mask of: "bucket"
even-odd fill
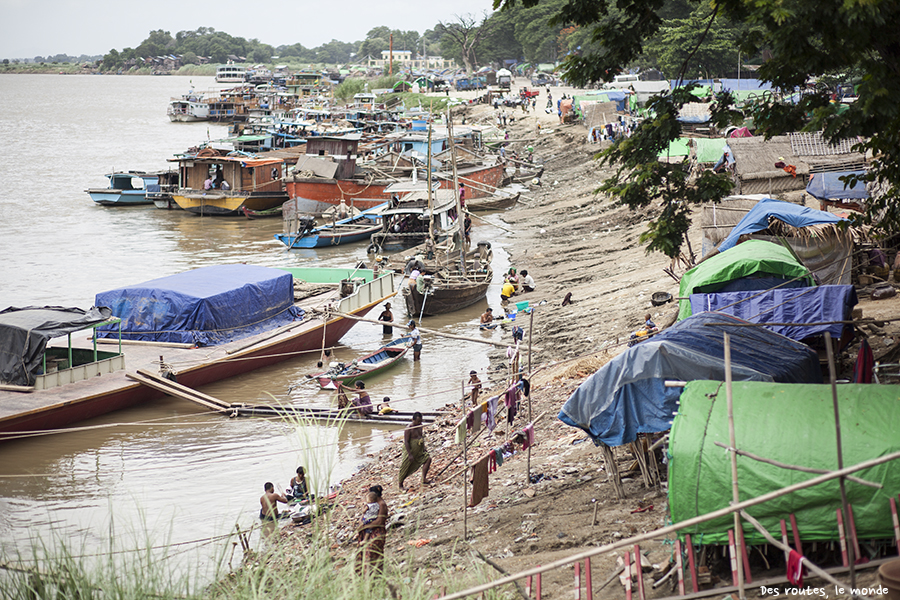
[[[527,308],[529,307],[529,301],[520,301],[522,302],[517,302],[515,306],[517,311],[522,311]]]
[[[900,600],[900,559],[896,559],[881,565],[878,570],[878,579],[879,583],[888,589],[887,593],[882,597],[886,600]]]

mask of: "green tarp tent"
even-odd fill
[[[690,155],[690,149],[688,143],[689,138],[679,138],[672,141],[667,149],[660,152],[658,156],[661,158],[671,157],[686,156]]]
[[[695,138],[697,161],[700,163],[714,163],[721,158],[726,141],[725,138]]]
[[[679,301],[678,321],[691,316],[692,312],[689,296],[694,293],[709,293],[722,290],[737,291],[756,289],[766,289],[773,286],[760,285],[756,286],[751,283],[745,286],[727,287],[730,283],[743,278],[785,279],[802,278],[794,287],[804,287],[814,285],[809,269],[802,265],[785,247],[768,241],[751,239],[705,260],[684,274],[681,278],[679,296],[684,299]]]
[[[733,386],[735,437],[738,449],[784,463],[828,470],[837,470],[836,437],[830,385],[735,382]],[[730,456],[714,442],[729,443],[725,384],[715,381],[692,381],[684,389],[670,435],[669,506],[674,523],[727,507],[732,500]],[[844,466],[849,466],[900,450],[900,385],[847,384],[837,386],[838,393]],[[747,510],[778,539],[780,535],[779,521],[794,513],[802,540],[837,540],[836,511],[842,503],[837,479],[771,500]],[[857,473],[857,477],[883,485],[881,490],[850,482],[845,484],[859,538],[893,539],[889,498],[900,494],[900,463],[890,462]],[[817,475],[781,468],[738,455],[738,481],[741,501],[816,477]],[[727,531],[734,527],[733,516],[729,516],[679,531],[679,537],[691,533],[693,543],[727,544]],[[744,529],[748,544],[766,543],[763,537],[745,522]]]

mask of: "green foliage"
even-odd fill
[[[334,97],[345,102],[346,102],[352,99],[355,94],[364,92],[365,80],[361,78],[347,78],[334,89]]]
[[[696,78],[719,77],[736,69],[738,58],[738,41],[741,31],[719,16],[712,20],[712,24],[702,43],[696,49],[699,32],[703,32],[710,22],[712,11],[708,5],[702,4],[685,19],[669,19],[664,22],[658,34],[647,42],[646,53],[656,67],[671,78],[676,78],[687,60],[685,78]]]
[[[874,157],[864,181],[876,184],[882,192],[867,205],[867,213],[856,221],[871,224],[886,235],[900,230],[900,44],[885,41],[896,39],[896,24],[900,22],[900,2],[848,2],[837,0],[717,0],[710,14],[704,6],[685,14],[694,5],[685,0],[565,0],[550,20],[551,26],[577,26],[587,31],[590,43],[579,55],[570,55],[563,64],[564,77],[577,86],[608,80],[651,50],[666,66],[695,75],[694,61],[714,71],[712,63],[734,41],[745,57],[768,56],[757,76],[788,92],[804,86],[808,78],[853,73],[857,79],[858,100],[839,110],[824,87],[803,95],[795,105],[777,95],[767,97],[739,113],[730,97],[718,98],[714,118],[719,125],[751,117],[759,133],[769,137],[791,131],[822,131],[828,140],[860,139],[855,148]],[[659,165],[655,154],[681,133],[675,117],[687,98],[678,92],[654,102],[655,116],[645,121],[635,134],[604,153],[603,160],[618,165],[617,173],[599,188],[635,210],[661,199],[663,214],[652,221],[643,238],[649,248],[676,257],[684,240],[690,203],[718,200],[731,187],[725,179],[706,173],[689,185],[685,165]],[[495,0],[495,7],[550,5],[554,0]],[[700,62],[707,49],[712,52]]]

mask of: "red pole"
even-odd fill
[[[676,539],[675,543],[676,565],[678,580],[678,585],[679,595],[686,595],[683,563],[682,554],[682,546],[680,540]],[[592,600],[589,596],[588,600]]]
[[[575,600],[581,600],[581,576],[580,569],[581,565],[580,560],[574,564],[574,596]]]
[[[857,536],[852,506],[848,503],[847,507],[848,511],[849,525],[849,533],[851,541],[853,545],[855,561],[859,561],[861,556]]]
[[[789,543],[787,534],[786,521],[782,518],[780,522],[782,541],[784,545],[789,547]],[[789,564],[788,563],[789,557],[789,553],[786,549],[784,552],[785,565]]]
[[[638,591],[640,600],[645,600],[645,593],[643,584],[642,565],[642,558],[639,547],[636,543],[634,549],[634,553],[636,572]]]
[[[593,600],[592,595],[592,586],[591,569],[590,556],[585,559],[585,567],[584,565],[585,574],[586,596],[587,600]]]
[[[844,567],[850,566],[847,552],[847,543],[841,508],[836,509],[840,544],[842,556],[842,563]]]
[[[527,595],[530,599],[531,594],[532,580],[532,575],[531,577],[530,575],[526,577],[525,587],[526,593],[526,597]]]
[[[541,578],[542,574],[538,573],[536,576],[536,600],[541,600]]]
[[[801,544],[799,531],[796,520],[795,516],[792,512],[790,515],[790,521],[793,534],[795,551],[796,550],[799,554],[803,555],[802,545]]]
[[[744,569],[744,577],[745,583],[752,583],[752,578],[750,572],[749,559],[749,555],[746,544],[745,537],[743,534],[738,537],[740,537],[741,549],[741,553]]]
[[[898,550],[898,555],[900,555],[900,521],[898,518],[897,506],[894,498],[890,498],[890,504],[895,537],[896,542]]]
[[[696,567],[695,556],[690,534],[685,536],[685,542],[687,546],[689,564],[689,568],[692,584],[692,591],[695,593],[699,591],[697,568]]]
[[[728,530],[729,550],[733,583],[736,587],[738,585],[737,562],[737,556],[735,542],[734,529]]]

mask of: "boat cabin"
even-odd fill
[[[333,177],[340,179],[348,179],[354,176],[356,168],[356,162],[358,155],[358,149],[361,136],[352,134],[341,136],[315,136],[307,138],[306,149],[306,156],[328,157],[337,164],[337,168]]]
[[[256,193],[277,193],[283,191],[283,177],[285,166],[283,158],[262,158],[226,155],[223,151],[207,148],[194,155],[188,155],[169,160],[179,163],[180,187],[189,190],[204,191],[206,179],[212,180],[212,189],[220,190],[224,189],[222,183],[226,181],[231,192]]]
[[[105,307],[93,308],[87,311],[75,308],[49,307],[29,307],[24,308],[10,308],[0,312],[0,386],[10,391],[30,391],[41,390],[89,379],[107,373],[111,373],[125,368],[120,331],[117,351],[98,351],[96,337],[92,348],[75,348],[72,344],[72,334],[108,325],[114,333],[121,320],[111,316],[111,310]],[[50,339],[67,336],[67,346],[49,346]]]

